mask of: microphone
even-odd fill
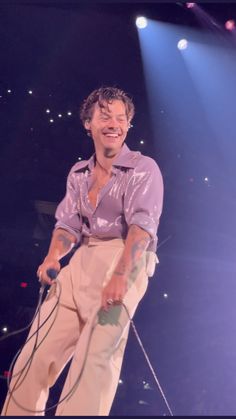
[[[57,278],[58,272],[56,269],[50,268],[46,271],[47,274],[52,280]]]
[[[57,278],[58,272],[57,270],[53,268],[48,268],[46,272],[50,279],[52,279],[52,280]],[[46,284],[42,283],[41,284],[40,291],[39,291],[42,297],[42,295],[46,286]]]

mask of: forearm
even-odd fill
[[[118,263],[114,271],[114,275],[126,276],[128,277],[135,267],[150,243],[151,238],[149,234],[143,229],[136,225],[131,225],[129,229],[125,244],[124,250]]]
[[[129,229],[127,237],[125,243],[124,249],[109,282],[104,288],[102,292],[102,299],[101,303],[102,307],[106,310],[108,309],[109,300],[117,303],[123,300],[128,287],[128,280],[131,273],[136,267],[144,252],[146,250],[151,239],[151,236],[145,231],[136,225],[131,225]]]
[[[64,256],[70,252],[76,241],[76,239],[74,235],[63,229],[59,228],[55,230],[54,229],[49,249],[46,258],[54,259],[58,261]]]

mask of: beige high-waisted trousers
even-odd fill
[[[57,302],[60,290],[61,294],[57,308],[39,331],[38,343],[45,338],[34,354],[30,367],[24,379],[25,371],[17,384],[12,397],[8,394],[2,411],[2,415],[28,416],[43,415],[49,392],[49,388],[54,384],[66,364],[71,360],[70,366],[60,399],[66,398],[57,406],[56,415],[71,416],[108,416],[116,391],[129,329],[129,319],[126,311],[122,305],[109,307],[108,313],[100,309],[102,288],[106,285],[120,257],[124,247],[124,241],[120,239],[105,240],[89,239],[74,253],[68,265],[61,270],[57,279],[61,286],[57,284],[52,286],[42,306],[40,316],[40,325],[46,319]],[[149,267],[146,260],[150,260],[149,253],[156,256],[153,252],[145,252],[141,260],[129,279],[129,287],[124,299],[124,303],[132,317],[147,288]],[[24,346],[14,367],[10,390],[19,376],[15,375],[22,369],[31,355],[35,342],[35,336]],[[37,329],[37,317],[31,328],[29,336]],[[156,263],[152,257],[152,265]]]

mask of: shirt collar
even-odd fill
[[[124,143],[119,153],[116,157],[113,163],[113,166],[119,166],[129,168],[135,168],[137,155],[141,154],[140,153],[131,151],[125,143]]]
[[[135,168],[137,156],[140,155],[140,152],[135,152],[131,151],[125,143],[124,143],[120,151],[114,160],[112,166],[119,167],[131,168]],[[91,172],[93,168],[94,168],[96,155],[95,156],[95,152],[89,159],[78,163],[76,164],[79,165],[78,171],[87,167]]]

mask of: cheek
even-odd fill
[[[91,127],[91,132],[96,135],[97,135],[102,132],[101,131],[101,130],[96,127]]]
[[[127,134],[127,133],[129,129],[129,125],[126,125],[122,127],[123,132]]]
[[[126,137],[128,133],[128,127],[124,127],[126,128],[123,128],[122,133],[123,131],[123,136],[125,136]]]

